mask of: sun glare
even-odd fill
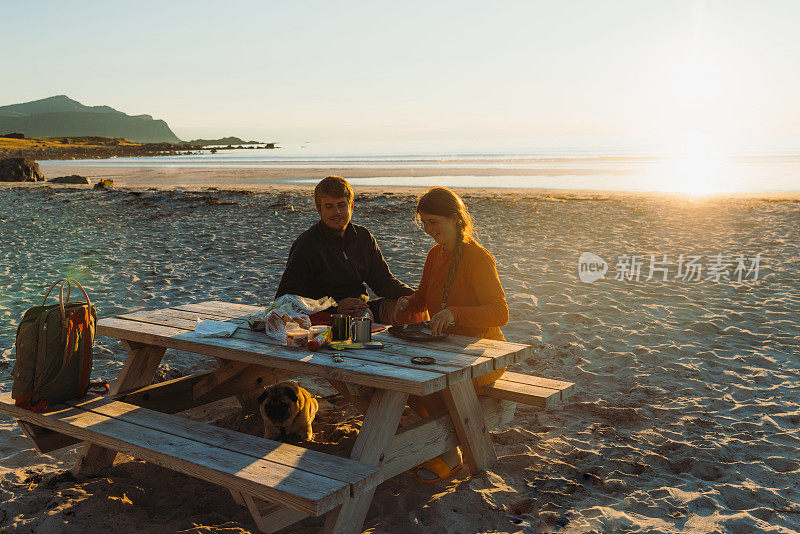
[[[695,138],[687,144],[682,153],[676,156],[675,165],[675,187],[678,192],[683,192],[694,196],[705,195],[719,191],[721,187],[721,174],[724,168],[724,157],[710,148],[706,142],[701,142]]]
[[[741,185],[737,179],[730,155],[719,138],[701,133],[695,133],[683,137],[665,151],[667,155],[660,169],[654,176],[653,189],[666,192],[681,193],[695,197],[741,190]]]

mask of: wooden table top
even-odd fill
[[[97,325],[97,334],[134,342],[177,349],[200,354],[240,361],[348,382],[418,395],[426,395],[463,381],[532,357],[531,346],[523,344],[451,335],[441,341],[421,343],[400,339],[383,332],[373,335],[373,340],[384,342],[385,349],[334,351],[327,347],[313,353],[304,348],[282,346],[262,332],[250,331],[246,317],[265,308],[263,307],[217,301],[207,301],[154,310],[141,311],[100,319]],[[193,332],[196,318],[230,322],[240,326],[230,338],[213,338],[197,337]],[[429,356],[437,361],[432,365],[420,365],[409,361],[416,356]],[[332,358],[334,354],[342,355],[345,361],[337,362]]]

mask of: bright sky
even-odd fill
[[[265,140],[295,138],[371,140],[472,136],[530,138],[554,136],[607,136],[623,134],[665,134],[701,131],[753,134],[800,133],[800,32],[800,2],[795,0],[551,1],[489,2],[344,2],[306,1],[300,2],[162,1],[126,2],[4,2],[0,5],[3,33],[0,105],[65,94],[87,105],[109,105],[130,114],[147,113],[167,121],[181,139],[234,135]]]

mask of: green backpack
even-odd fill
[[[26,311],[17,329],[16,342],[16,361],[12,374],[13,380],[12,395],[16,405],[38,412],[46,411],[49,407],[67,399],[83,397],[89,388],[98,387],[108,392],[108,385],[104,383],[89,384],[92,364],[92,351],[97,319],[96,311],[83,287],[73,279],[60,279],[51,285],[45,294],[42,304]],[[75,284],[85,297],[86,303],[69,302],[70,284]],[[50,291],[61,282],[58,304],[45,305]],[[64,296],[65,284],[67,288],[66,300]]]

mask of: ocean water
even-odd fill
[[[484,146],[476,142],[445,142],[293,143],[274,149],[252,148],[222,150],[212,154],[210,150],[173,156],[72,160],[67,165],[77,167],[140,167],[280,169],[287,171],[285,182],[310,183],[316,179],[292,179],[291,170],[334,168],[346,176],[348,169],[358,170],[357,177],[349,177],[355,185],[396,186],[430,186],[550,189],[584,189],[618,191],[657,191],[696,194],[781,191],[800,191],[800,157],[793,143],[777,142],[735,147],[724,146],[701,136],[669,144],[612,142],[608,140],[531,142],[514,141],[496,142]],[[65,165],[65,161],[39,161],[43,167]],[[275,181],[275,177],[268,177],[265,182]]]

